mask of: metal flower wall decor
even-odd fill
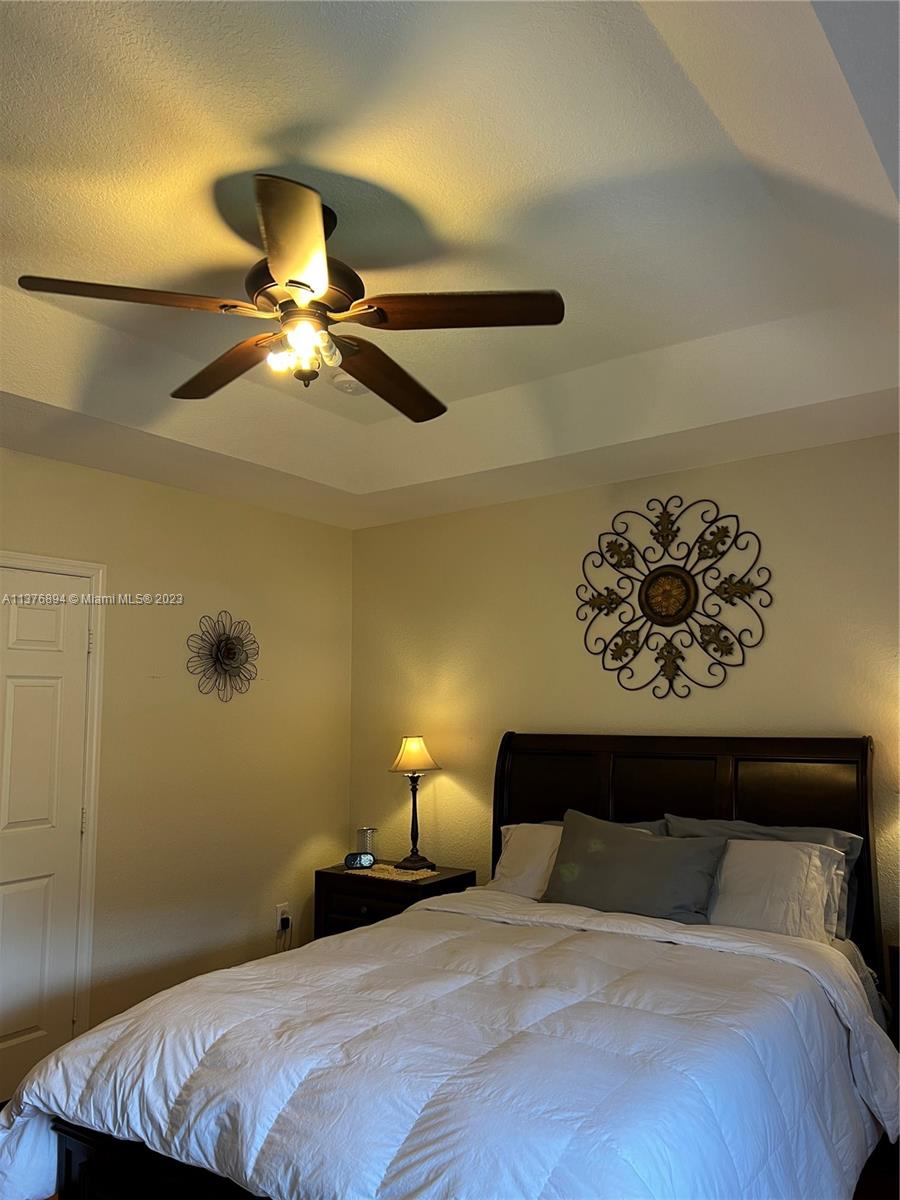
[[[198,689],[203,694],[216,693],[220,701],[229,702],[234,693],[246,693],[257,674],[256,660],[259,653],[259,646],[247,620],[234,620],[229,612],[222,610],[215,618],[205,614],[199,621],[200,632],[191,634],[187,639],[187,646],[193,652],[186,665],[189,672],[199,676]]]
[[[760,565],[761,545],[758,535],[742,528],[737,514],[722,514],[716,502],[704,499],[686,505],[680,496],[648,500],[645,513],[625,509],[612,519],[610,530],[599,534],[597,548],[586,555],[582,565],[584,580],[577,588],[577,618],[586,624],[583,641],[587,650],[600,658],[603,668],[616,674],[619,685],[634,692],[649,687],[656,698],[689,696],[692,686],[715,688],[725,682],[729,668],[745,664],[747,651],[761,643],[765,630],[762,612],[772,604],[770,568]]]

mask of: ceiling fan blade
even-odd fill
[[[391,358],[373,344],[357,337],[341,335],[333,338],[343,355],[342,368],[348,373],[414,422],[424,422],[440,416],[447,408]]]
[[[400,330],[515,326],[548,325],[561,323],[565,311],[563,299],[558,292],[548,290],[529,292],[494,292],[391,294],[366,298],[357,302],[345,313],[336,315],[337,319],[380,328]]]
[[[247,301],[225,299],[200,295],[154,290],[44,277],[23,276],[18,279],[19,286],[25,290],[56,294],[149,304],[162,306],[223,313],[270,319],[278,315],[261,311]]]
[[[205,367],[197,374],[171,394],[175,399],[196,400],[206,398],[264,360],[269,352],[270,344],[279,340],[281,336],[280,329],[278,333],[256,335],[238,343]]]
[[[299,289],[307,300],[319,298],[328,290],[328,274],[322,201],[318,191],[301,184],[275,175],[257,174],[255,180],[257,215],[271,274],[276,283],[284,287]]]

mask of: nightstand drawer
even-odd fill
[[[380,899],[336,892],[332,892],[328,895],[326,907],[326,918],[331,917],[350,919],[357,923],[371,923],[395,915],[404,910],[403,904]]]
[[[348,871],[342,864],[316,870],[314,936],[318,938],[348,931],[361,926],[366,926],[401,913],[415,902],[447,893],[461,891],[475,884],[475,871],[467,869],[439,867],[425,876],[411,879],[381,876],[376,872]],[[382,863],[383,867],[391,867],[391,863]]]

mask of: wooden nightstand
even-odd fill
[[[393,880],[358,872],[347,872],[342,864],[317,870],[315,874],[315,910],[314,937],[319,938],[371,924],[401,912],[417,901],[448,893],[460,892],[477,883],[474,869],[437,868],[437,874],[426,878],[409,880]]]

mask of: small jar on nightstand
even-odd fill
[[[439,867],[425,876],[408,879],[389,878],[361,871],[348,871],[342,864],[316,870],[315,876],[315,912],[314,937],[319,938],[371,924],[399,913],[418,901],[448,893],[460,892],[476,884],[475,870]]]

